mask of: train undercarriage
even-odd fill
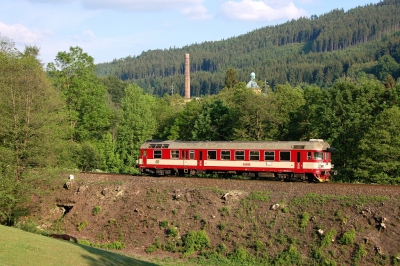
[[[150,175],[165,176],[206,176],[237,177],[242,177],[246,179],[268,179],[279,180],[287,182],[323,182],[330,181],[330,175],[328,171],[324,172],[323,174],[303,173],[281,172],[282,173],[270,172],[261,172],[239,171],[217,171],[209,170],[181,169],[173,168],[175,169],[144,169],[145,173]]]

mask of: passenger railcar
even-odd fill
[[[268,177],[276,178],[287,181],[314,181],[323,182],[331,180],[331,170],[334,166],[331,162],[331,151],[335,150],[327,143],[320,139],[312,139],[308,141],[164,141],[154,140],[143,143],[140,148],[139,167],[142,173],[161,175],[231,174],[257,178]]]

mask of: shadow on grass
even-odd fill
[[[159,265],[149,262],[143,261],[136,259],[123,255],[115,253],[100,249],[95,248],[88,246],[76,244],[80,247],[93,255],[93,256],[82,255],[82,257],[88,265],[99,266],[137,266],[155,266]]]

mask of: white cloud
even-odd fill
[[[76,1],[74,0],[28,0],[29,2],[34,3],[44,3],[57,4],[59,3],[64,4]]]
[[[94,33],[90,30],[85,30],[82,34],[78,35],[74,35],[72,39],[75,41],[87,42],[91,42],[96,40],[96,37]]]
[[[189,7],[181,9],[181,13],[191,18],[191,19],[198,20],[210,19],[211,17],[211,16],[207,14],[207,10],[204,6],[198,5],[197,6]]]
[[[86,30],[82,33],[84,34],[82,35],[90,38],[95,37],[94,33],[90,30]]]
[[[265,1],[249,0],[242,0],[239,2],[229,1],[222,4],[219,13],[222,17],[233,20],[254,21],[273,21],[277,20],[298,18],[302,16],[307,16],[307,12],[301,8],[297,8],[292,1],[284,1],[274,0],[270,1],[264,0]]]
[[[321,1],[322,0],[295,0],[301,4],[316,5],[320,5],[322,4]]]
[[[33,3],[59,4],[78,3],[87,9],[95,9],[120,11],[135,12],[149,12],[170,11],[177,10],[192,19],[207,19],[211,17],[207,13],[207,9],[203,5],[204,0],[27,0]]]
[[[9,25],[3,24],[5,23],[0,22],[0,32],[3,37],[7,37],[13,40],[14,42],[19,43],[31,44],[37,42],[42,36],[39,32],[35,30],[31,30],[28,28],[20,24]]]
[[[190,8],[202,4],[204,0],[80,0],[85,8],[96,9],[109,9],[127,11],[158,11],[173,10],[185,8]]]

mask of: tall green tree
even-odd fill
[[[320,137],[330,142],[333,147],[338,149],[333,155],[335,166],[339,171],[338,178],[348,181],[354,176],[354,171],[360,162],[359,159],[359,143],[373,123],[376,117],[382,110],[382,97],[384,90],[383,85],[378,81],[362,79],[355,83],[348,80],[341,80],[335,83],[333,87],[328,90],[327,97],[325,101],[325,105],[321,105],[319,109],[319,125],[314,125],[324,129]]]
[[[232,88],[237,84],[239,83],[236,70],[232,68],[228,68],[226,71],[225,78],[225,87],[228,88]]]
[[[218,97],[226,102],[230,110],[230,116],[234,117],[234,123],[232,123],[233,129],[233,135],[232,139],[237,140],[265,140],[270,138],[266,129],[267,124],[270,119],[274,119],[269,115],[270,107],[268,103],[268,98],[262,94],[256,94],[253,90],[246,87],[246,83],[240,82],[231,89],[224,89]]]
[[[395,61],[393,57],[389,55],[385,55],[381,57],[380,57],[378,61],[378,63],[376,67],[377,77],[382,81],[384,81],[389,75],[394,76],[396,77],[399,69],[399,64]]]
[[[59,52],[56,57],[55,62],[47,64],[47,70],[55,85],[61,92],[66,103],[66,107],[69,123],[69,138],[73,141],[82,142],[86,140],[100,140],[110,127],[110,120],[112,113],[107,105],[105,96],[107,91],[106,87],[101,83],[96,75],[94,62],[93,58],[86,53],[79,47],[70,47],[69,52]]]
[[[360,150],[359,163],[355,172],[355,178],[360,181],[384,184],[400,184],[400,110],[399,106],[394,106],[385,110],[376,117],[376,120],[365,135],[360,142]]]
[[[157,131],[154,137],[157,139],[170,139],[171,134],[170,130],[174,124],[177,118],[179,113],[185,108],[185,103],[183,97],[177,94],[170,95],[166,94],[161,98],[156,98],[156,102],[155,107],[153,112],[155,115],[157,122]]]
[[[290,121],[288,125],[287,130],[285,134],[285,139],[290,140],[305,140],[322,138],[326,136],[325,131],[325,127],[321,127],[321,114],[323,114],[326,108],[325,103],[327,97],[326,95],[326,91],[316,86],[306,86],[303,93],[304,101],[305,101],[303,105],[299,106],[299,109],[295,112],[290,114]]]
[[[193,140],[204,140],[221,141],[232,140],[235,126],[235,120],[234,114],[226,104],[226,103],[218,99],[210,98],[203,106],[195,121],[193,132]]]
[[[144,93],[138,85],[134,84],[128,86],[125,90],[125,96],[121,101],[121,108],[117,136],[118,153],[120,154],[120,158],[123,162],[124,167],[120,170],[126,173],[131,173],[135,171],[134,168],[139,155],[139,149],[141,144],[145,141],[152,138],[156,131],[156,120],[153,114],[153,112],[155,101],[154,97]]]
[[[35,56],[40,51],[35,47],[27,47],[25,53],[13,52],[10,53],[0,52],[0,102],[0,145],[3,149],[3,162],[8,168],[14,172],[15,181],[22,180],[25,169],[32,167],[40,167],[57,164],[57,159],[54,152],[55,142],[60,136],[62,129],[62,117],[60,111],[63,105],[59,94],[52,86],[42,68],[41,63]]]
[[[275,133],[272,139],[281,140],[294,140],[291,138],[295,136],[293,136],[291,130],[291,119],[299,112],[301,108],[305,103],[303,94],[303,90],[297,87],[293,88],[288,84],[283,85],[279,85],[275,88],[275,92],[269,95],[270,105],[265,108],[270,109],[271,115],[270,117],[273,118],[273,123],[270,123],[270,127]]]
[[[173,121],[167,129],[166,127],[167,138],[171,140],[193,140],[193,129],[197,119],[197,117],[201,110],[202,106],[201,101],[195,100],[191,100],[193,101],[188,102],[181,111],[177,113]]]
[[[42,67],[41,62],[36,58],[40,50],[36,47],[27,47],[23,53],[16,50],[12,41],[6,38],[0,38],[0,159],[0,223],[9,225],[13,225],[17,220],[19,216],[26,214],[26,205],[29,200],[31,183],[34,179],[35,168],[45,169],[57,165],[57,152],[62,137],[63,127],[63,117],[60,111],[63,106],[60,95],[51,85]]]

